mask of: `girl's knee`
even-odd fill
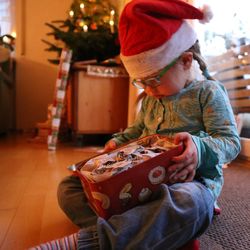
[[[57,192],[58,203],[62,209],[65,205],[66,204],[71,201],[74,196],[78,193],[83,193],[83,189],[80,181],[78,177],[71,175],[73,176],[69,176],[65,177],[58,185]]]

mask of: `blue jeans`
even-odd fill
[[[96,224],[99,240],[100,249],[135,250],[154,250],[177,249],[190,240],[197,237],[204,232],[211,222],[213,215],[214,198],[208,189],[202,184],[198,182],[178,183],[170,186],[162,185],[160,195],[158,199],[144,205],[135,207],[122,214],[112,216],[108,221],[101,218],[97,218],[88,206],[86,202],[86,198],[81,198],[80,201],[75,199],[78,195],[74,195],[73,199],[77,203],[69,203],[70,199],[69,195],[73,195],[72,182],[70,192],[63,198],[62,189],[66,190],[65,183],[69,184],[69,180],[73,181],[77,183],[76,177],[68,177],[59,185],[58,194],[59,203],[71,220],[78,225],[86,227],[93,223],[92,225]],[[81,197],[84,196],[81,187]],[[76,214],[73,214],[75,210]]]

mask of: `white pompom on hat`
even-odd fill
[[[179,0],[133,0],[127,4],[122,11],[119,23],[119,37],[121,48],[121,59],[130,76],[133,78],[140,78],[148,76],[160,70],[170,63],[193,45],[197,39],[197,36],[195,32],[185,19],[198,19],[202,22],[207,22],[211,16],[209,10],[205,16],[203,11],[191,5]]]

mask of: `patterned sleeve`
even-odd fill
[[[210,84],[205,84],[203,90],[200,95],[200,101],[203,112],[203,120],[206,133],[197,136],[193,136],[193,140],[197,146],[199,159],[199,163],[198,168],[210,178],[213,178],[221,172],[221,167],[222,165],[231,161],[237,156],[240,150],[240,141],[233,112],[229,100],[227,93],[223,85],[215,82],[210,82]]]
[[[134,123],[123,131],[124,132],[117,133],[113,135],[114,139],[118,145],[120,145],[129,141],[140,137],[144,128],[144,119],[146,102],[145,97],[142,101],[142,104],[139,112],[138,113]]]

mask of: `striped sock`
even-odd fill
[[[50,241],[39,245],[28,249],[29,250],[77,250],[77,240],[78,234],[76,233],[56,240]]]

